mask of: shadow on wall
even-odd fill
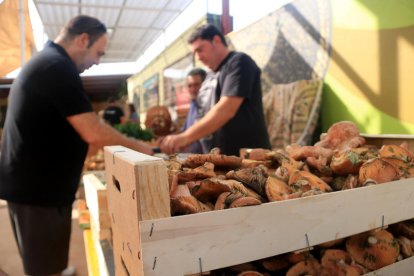
[[[357,118],[354,117],[341,100],[333,91],[331,87],[328,83],[324,83],[323,86],[322,91],[323,89],[323,95],[322,100],[324,104],[324,108],[325,108],[324,112],[332,113],[336,113],[339,116],[344,118],[348,118],[349,121],[356,121]]]
[[[338,102],[345,102],[352,97],[356,102],[348,107],[348,111],[339,110],[343,104],[332,110],[324,104],[323,112],[324,128],[339,120],[354,120],[363,132],[375,134],[382,133],[395,133],[408,134],[414,132],[414,111],[411,106],[413,98],[412,91],[414,80],[411,76],[412,66],[412,61],[414,57],[414,1],[388,1],[384,0],[370,1],[351,0],[349,1],[332,1],[332,15],[335,19],[332,28],[332,52],[328,74],[330,87],[335,93],[332,97],[339,97]],[[360,105],[366,107],[361,109]]]

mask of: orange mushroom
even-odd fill
[[[401,146],[395,145],[383,145],[379,151],[379,157],[387,157],[396,158],[402,160],[406,162],[410,162],[414,161],[414,154],[407,149]]]
[[[291,262],[289,261],[288,256],[287,254],[280,254],[282,255],[278,255],[270,257],[260,260],[261,265],[267,270],[270,271],[276,271],[286,269],[291,266]]]
[[[186,157],[186,158],[183,162],[183,166],[193,168],[202,165],[206,162],[208,162],[212,163],[216,166],[220,167],[233,168],[239,168],[241,165],[242,159],[241,157],[210,153],[211,154],[191,154]]]
[[[355,269],[349,266],[353,261],[351,255],[347,252],[343,250],[339,249],[327,249],[324,253],[321,259],[321,263],[325,271],[325,274],[329,275],[346,276],[357,275],[361,275]]]
[[[298,263],[293,266],[287,271],[286,276],[297,276],[308,275],[312,275],[316,276],[321,274],[322,268],[318,261],[314,259],[307,259],[309,260],[305,260]]]
[[[399,173],[394,167],[394,166],[380,158],[375,158],[369,160],[362,165],[359,172],[358,182],[362,185],[369,180],[373,180],[378,184],[393,181],[399,179]]]
[[[332,191],[332,188],[326,183],[321,179],[315,175],[307,171],[301,171],[297,170],[291,174],[288,184],[295,191],[308,191],[312,189],[317,190],[324,192],[328,192]]]
[[[346,248],[347,250],[355,261],[360,264],[371,270],[376,270],[378,269],[396,262],[400,252],[399,244],[391,233],[386,230],[380,230],[378,231],[373,231],[365,232],[349,237],[346,241]]]
[[[267,197],[269,201],[278,201],[287,199],[288,195],[292,193],[292,189],[283,181],[282,180],[275,177],[269,176],[265,184],[265,188]]]

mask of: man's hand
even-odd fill
[[[166,136],[160,142],[160,147],[161,151],[167,154],[171,154],[179,152],[182,149],[189,144],[183,133],[178,134]]]

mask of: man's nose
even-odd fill
[[[198,60],[202,60],[203,56],[202,54],[198,53],[196,53],[196,57]]]

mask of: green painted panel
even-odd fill
[[[322,119],[322,131],[326,131],[332,124],[339,121],[348,120],[356,123],[362,133],[379,134],[414,134],[414,124],[405,123],[384,113],[377,109],[367,101],[351,93],[331,76],[328,74],[325,80],[326,82],[324,86],[322,105],[321,113]]]
[[[337,27],[353,29],[388,29],[409,26],[414,24],[414,1],[410,0],[348,0],[342,1],[332,0],[331,2],[333,18],[333,25]]]

